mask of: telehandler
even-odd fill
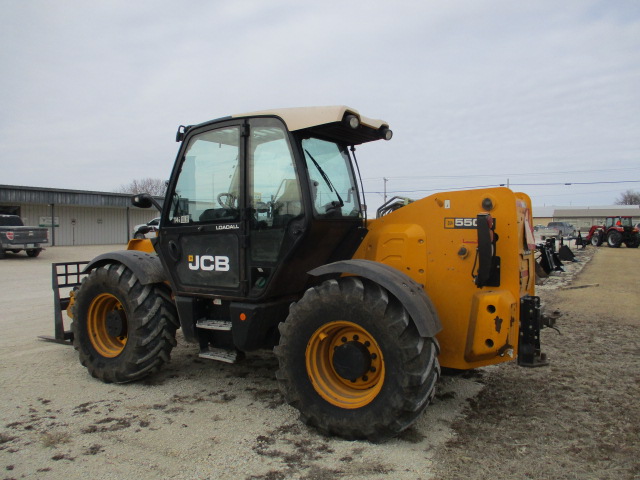
[[[394,197],[380,208],[376,219],[367,219],[354,148],[362,143],[393,137],[388,123],[361,116],[356,109],[339,106],[283,109],[230,116],[178,129],[176,140],[181,143],[162,206],[146,193],[132,198],[135,206],[162,210],[157,238],[131,241],[127,250],[103,254],[88,262],[53,265],[57,340],[72,342],[89,374],[106,382],[131,382],[149,375],[169,360],[178,327],[187,341],[199,344],[201,357],[235,363],[248,351],[273,348],[280,365],[276,376],[285,399],[300,411],[301,420],[325,433],[352,439],[379,440],[394,436],[412,424],[432,399],[442,366],[454,369],[471,369],[516,359],[520,366],[537,367],[548,363],[540,348],[540,330],[546,322],[535,294],[534,241],[529,197],[504,187],[440,193],[412,202]],[[69,332],[64,329],[62,313],[65,309],[73,321]],[[68,298],[60,298],[61,287],[75,287]]]

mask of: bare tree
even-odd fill
[[[640,192],[628,190],[620,194],[620,195],[614,204],[621,205],[640,205]]]
[[[144,178],[142,179],[134,179],[128,184],[122,185],[116,189],[116,193],[125,193],[132,194],[147,193],[153,196],[164,196],[166,189],[166,184],[164,180],[152,178]]]

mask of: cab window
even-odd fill
[[[248,148],[248,202],[252,216],[250,251],[251,260],[258,262],[273,262],[278,258],[286,229],[290,222],[303,213],[302,201],[299,182],[288,137],[280,122],[274,119],[253,120]]]
[[[328,218],[345,217],[356,217],[360,215],[360,208],[357,190],[351,166],[349,155],[346,148],[335,143],[315,138],[307,138],[301,142],[309,176],[310,186],[315,216]]]
[[[229,127],[203,133],[193,137],[190,141],[184,155],[178,180],[172,198],[171,214],[169,220],[172,224],[218,222],[239,222],[240,176],[239,164],[240,142],[240,127]]]

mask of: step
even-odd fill
[[[202,319],[197,321],[196,326],[198,328],[211,330],[224,331],[231,331],[232,327],[231,321],[206,319]]]
[[[206,351],[201,351],[198,356],[202,358],[219,361],[227,363],[236,363],[238,356],[237,352],[234,350],[230,350],[219,348],[211,348]]]

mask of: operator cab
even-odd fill
[[[386,123],[361,117],[357,111],[343,106],[287,109],[232,116],[178,130],[177,140],[182,142],[169,185],[156,249],[171,276],[172,288],[177,295],[188,295],[260,300],[300,293],[300,286],[308,283],[307,271],[333,261],[350,258],[366,233],[363,208],[350,150],[352,146],[382,138],[391,139],[391,133]],[[286,281],[279,281],[280,273],[286,274]]]

